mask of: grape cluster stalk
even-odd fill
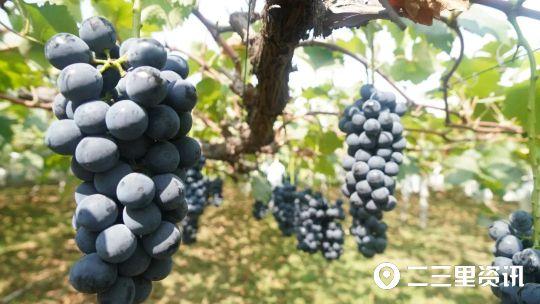
[[[223,181],[219,178],[212,180],[205,178],[201,171],[205,163],[204,155],[198,162],[198,163],[186,171],[184,179],[187,185],[186,192],[186,196],[188,207],[187,215],[182,221],[182,231],[183,229],[182,242],[185,244],[192,244],[196,242],[200,216],[201,216],[208,205],[212,204],[216,206],[220,206],[222,198]]]
[[[497,267],[499,278],[498,286],[492,287],[492,292],[500,299],[502,304],[526,304],[539,303],[540,299],[540,251],[533,248],[532,236],[534,235],[533,218],[531,214],[522,210],[517,210],[511,214],[507,220],[497,220],[490,225],[488,233],[491,239],[495,241],[493,249],[494,259],[491,265]],[[512,266],[523,266],[523,280],[524,286],[518,286],[518,284],[513,284],[511,279],[512,271]],[[506,276],[507,282],[504,281]]]
[[[396,187],[395,177],[399,174],[399,167],[403,160],[402,152],[406,146],[406,140],[403,136],[403,127],[400,117],[404,115],[407,109],[405,103],[397,103],[394,93],[378,91],[371,85],[364,85],[360,91],[361,98],[345,109],[339,123],[340,130],[346,134],[347,154],[343,161],[343,167],[346,171],[345,182],[342,188],[342,193],[350,199],[350,213],[354,219],[350,231],[356,240],[360,253],[366,257],[372,257],[376,254],[384,252],[387,246],[386,225],[383,221],[383,212],[391,211],[396,207],[397,201],[393,195]]]
[[[83,21],[79,29],[79,36],[67,33],[56,34],[46,43],[45,54],[50,63],[61,71],[56,84],[60,92],[55,98],[53,112],[58,119],[49,126],[45,138],[47,146],[56,153],[71,156],[71,172],[83,182],[75,190],[76,209],[73,218],[76,244],[84,255],[71,268],[68,280],[79,293],[97,294],[98,303],[141,303],[150,296],[153,282],[161,280],[168,276],[173,266],[172,255],[179,250],[182,234],[177,224],[187,215],[186,186],[177,173],[196,164],[201,156],[201,148],[198,142],[187,135],[192,126],[191,112],[197,102],[196,88],[185,80],[189,73],[187,62],[180,56],[169,53],[158,41],[148,38],[131,38],[118,45],[115,28],[103,17],[92,17]]]

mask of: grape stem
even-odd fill
[[[527,109],[529,113],[528,126],[529,161],[532,167],[533,183],[533,191],[531,196],[532,212],[534,224],[534,233],[533,238],[534,244],[534,248],[540,249],[540,206],[539,202],[540,194],[540,181],[538,177],[539,173],[537,147],[536,116],[536,84],[537,78],[536,69],[537,67],[533,49],[531,47],[528,41],[524,36],[520,26],[517,21],[517,12],[521,7],[524,1],[525,0],[518,0],[511,11],[507,15],[509,20],[516,32],[519,44],[526,50],[530,66],[530,84],[528,98]]]
[[[140,31],[142,27],[141,22],[141,13],[142,7],[141,0],[133,0],[133,5],[132,9],[133,15],[132,23],[133,37],[138,38],[140,37]]]

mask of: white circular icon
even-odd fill
[[[397,286],[400,280],[400,272],[398,268],[395,264],[386,262],[380,264],[375,268],[373,277],[376,284],[379,288],[386,290],[392,289]],[[389,284],[384,283],[381,278],[381,271],[383,278],[388,279],[393,273],[393,278]]]

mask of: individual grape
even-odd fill
[[[171,258],[157,259],[152,259],[150,264],[146,271],[142,275],[142,277],[148,280],[154,281],[158,281],[162,280],[168,276],[172,269],[173,263]]]
[[[76,63],[68,66],[63,69],[58,77],[57,84],[60,91],[64,97],[74,102],[82,102],[90,100],[97,100],[99,97],[103,87],[103,80],[102,76],[97,69],[90,65],[85,63]]]
[[[523,250],[523,246],[521,240],[516,237],[517,236],[511,235],[506,235],[497,240],[496,245],[496,253],[495,251],[496,256],[502,256],[510,258],[512,258],[515,253],[519,251]]]
[[[144,208],[150,204],[155,196],[155,188],[154,181],[146,175],[139,173],[131,173],[126,175],[120,180],[116,189],[116,195],[120,203],[127,207],[126,209],[133,209]]]
[[[381,188],[376,189],[371,193],[371,197],[374,203],[375,203],[378,205],[383,205],[387,203],[390,195],[390,191],[386,188],[385,187],[381,187]]]
[[[126,225],[118,224],[110,227],[102,231],[98,236],[96,240],[96,251],[100,258],[110,263],[120,263],[126,261],[135,251],[137,244],[137,240],[134,234],[130,231]]]
[[[160,72],[158,69],[148,66],[142,66],[136,68],[128,73],[125,80],[126,92],[130,100],[131,100],[145,108],[155,106],[162,102],[167,94],[168,88],[167,82],[160,76]]]
[[[346,185],[349,190],[349,192],[354,192],[355,186],[357,182],[355,177],[353,173],[354,172],[347,172],[346,177],[345,175],[346,181]]]
[[[405,138],[402,138],[392,144],[392,148],[398,152],[404,150],[406,146],[406,142]]]
[[[100,304],[106,304],[129,303],[133,303],[135,296],[135,285],[132,278],[126,277],[118,276],[116,282],[108,289],[103,292],[97,294],[97,299]]]
[[[74,113],[74,120],[77,125],[82,132],[89,135],[96,135],[103,134],[107,131],[107,127],[105,121],[105,117],[109,109],[109,105],[102,101],[91,101],[78,106]]]
[[[362,106],[362,110],[367,118],[377,118],[381,110],[381,106],[379,102],[375,100],[371,99],[370,99],[365,102],[364,102]]]
[[[129,141],[117,140],[117,144],[119,151],[121,157],[130,160],[136,160],[140,159],[145,156],[152,143],[152,140],[145,136],[142,136],[134,140]]]
[[[492,223],[489,228],[489,236],[495,241],[501,237],[511,234],[510,227],[508,223],[499,220]]]
[[[124,77],[120,79],[116,85],[115,90],[119,100],[124,100],[128,98],[126,90],[126,77]]]
[[[133,172],[133,171],[129,165],[119,160],[114,167],[107,171],[95,174],[94,181],[94,185],[98,192],[116,199],[117,187],[122,179],[127,175]]]
[[[94,52],[99,53],[103,52],[108,49],[113,49],[116,45],[116,32],[112,24],[106,19],[102,17],[97,16],[93,16],[84,20],[81,24],[79,31],[79,35],[87,44]]]
[[[162,70],[166,70],[173,71],[180,75],[183,79],[186,79],[189,73],[189,67],[186,60],[181,57],[177,55],[171,54],[170,53],[167,57],[165,65]]]
[[[371,138],[364,132],[360,134],[360,135],[358,138],[358,148],[361,148],[365,150],[370,150],[376,147],[377,141]],[[352,145],[349,146],[354,147],[354,148],[356,152],[356,147]]]
[[[368,165],[370,170],[380,170],[380,171],[384,170],[386,162],[385,162],[384,158],[383,158],[379,156],[373,156],[368,160],[367,165]]]
[[[48,40],[45,46],[45,56],[50,63],[59,70],[61,70],[70,65],[76,63],[90,63],[91,57],[91,53],[88,45],[80,38],[70,33],[58,33]]]
[[[364,123],[363,128],[368,136],[374,136],[378,135],[381,131],[381,125],[378,120],[374,119],[375,118],[370,118]]]
[[[73,155],[79,142],[83,139],[83,135],[81,131],[73,120],[64,119],[62,120],[54,121],[49,127],[45,135],[45,142],[48,147],[56,153],[64,155]]]
[[[533,220],[532,215],[525,211],[521,210],[517,210],[511,214],[509,218],[510,224],[511,229],[512,229],[519,232],[525,232],[530,230],[533,226]]]
[[[176,170],[180,162],[180,156],[178,151],[175,146],[171,143],[166,141],[157,143],[150,147],[143,161],[145,167],[151,171],[156,174],[172,173]]]
[[[378,121],[381,126],[382,129],[386,131],[392,131],[393,126],[394,124],[394,122],[392,118],[391,113],[387,112],[383,112],[379,114]]]
[[[178,112],[190,112],[195,106],[197,102],[197,95],[196,88],[192,84],[187,81],[183,80],[177,80],[169,86],[167,95],[163,103],[169,106]]]
[[[399,152],[393,152],[391,156],[391,160],[398,164],[402,164],[403,162],[403,154],[402,154]]]
[[[110,67],[105,69],[105,71],[101,72],[103,80],[103,86],[102,91],[100,95],[104,96],[109,93],[114,93],[115,89],[119,82],[122,78],[120,73],[118,69],[114,67]],[[103,67],[104,66],[98,64],[97,69],[101,71]]]
[[[114,224],[118,214],[118,209],[116,203],[109,198],[101,194],[93,194],[95,195],[90,195],[85,198],[77,205],[76,214],[77,225],[85,228],[90,231],[97,232],[101,231]]]
[[[156,259],[163,259],[171,257],[178,249],[180,245],[181,239],[181,233],[179,229],[173,224],[169,222],[163,221],[156,230],[142,238],[143,245],[147,253]]]
[[[179,166],[183,168],[188,168],[196,164],[199,159],[200,159],[202,154],[201,147],[197,140],[190,137],[184,137],[177,140],[172,141],[179,153],[180,157],[180,161]]]
[[[110,133],[116,138],[126,141],[134,140],[142,136],[148,128],[149,120],[146,111],[133,101],[129,100],[121,100],[112,105],[106,114],[106,126]]]
[[[74,102],[70,101],[68,101],[66,105],[66,113],[67,119],[73,120],[74,118],[74,113],[77,107],[77,106]]]
[[[342,166],[345,170],[350,171],[353,167],[356,161],[354,157],[347,155],[343,158],[342,165]]]
[[[94,194],[98,194],[98,192],[95,188],[93,184],[93,182],[82,182],[75,190],[74,198],[76,203],[77,204],[78,204],[87,197]]]
[[[342,119],[344,120],[340,120],[339,127],[340,130],[345,133],[348,134],[355,132],[356,127],[355,126],[352,122],[347,120],[348,119]]]
[[[352,116],[351,121],[353,128],[352,128],[355,133],[360,133],[363,131],[364,125],[367,120],[365,116],[363,114],[359,113]]]
[[[126,226],[132,231],[132,233],[138,236],[146,235],[155,231],[160,225],[162,217],[160,209],[154,204],[152,203],[142,208],[132,209],[124,208],[123,215],[123,221]]]
[[[178,131],[174,137],[172,138],[176,139],[180,139],[182,137],[186,136],[190,131],[192,127],[193,120],[191,114],[188,112],[181,112],[177,114],[179,115],[180,123]]]
[[[397,205],[397,200],[394,196],[390,195],[388,199],[388,202],[381,208],[385,211],[392,211]],[[391,193],[395,192],[394,191],[394,187],[393,189],[388,188]]]
[[[520,300],[519,304],[533,304],[537,303],[540,298],[540,284],[536,283],[528,283],[518,290],[518,296]]]
[[[148,114],[149,120],[148,127],[146,131],[146,135],[151,138],[157,140],[168,140],[173,138],[177,133],[179,129],[180,125],[180,121],[178,116],[174,110],[170,107],[165,105],[159,105],[148,110]]]
[[[100,259],[100,257],[94,252],[83,257],[74,264],[70,271],[69,277],[69,281],[74,288],[80,292],[85,293],[96,293],[105,291],[113,285],[117,279],[117,266],[106,262]]]
[[[173,210],[182,207],[182,205],[186,204],[185,199],[185,186],[183,182],[176,175],[168,173],[169,174],[156,175],[152,178],[154,182],[156,189],[156,194],[155,201],[160,209],[165,210]]]
[[[175,82],[182,79],[182,77],[175,72],[173,71],[167,70],[163,70],[160,72],[160,76],[164,79],[169,82],[169,87]]]
[[[83,227],[77,228],[77,232],[75,237],[75,241],[80,251],[86,254],[90,254],[96,252],[96,249],[95,244],[98,234],[98,233],[90,231]]]
[[[149,280],[142,277],[134,277],[133,280],[135,284],[135,296],[133,302],[135,304],[141,303],[145,301],[150,295],[152,290],[152,281]]]
[[[366,162],[370,159],[372,155],[368,152],[367,151],[362,149],[358,149],[355,153],[354,158],[355,156],[356,161]]]
[[[167,60],[167,54],[165,49],[159,42],[154,39],[148,38],[141,38],[136,40],[135,40],[128,45],[129,47],[127,50],[127,61],[129,65],[134,68],[145,66],[149,66],[158,69],[158,70],[163,68]]]
[[[83,138],[79,143],[75,151],[75,157],[77,162],[84,168],[89,171],[97,173],[109,170],[115,166],[119,158],[119,153],[117,145],[111,140],[105,137],[92,136]]]
[[[94,173],[89,171],[84,168],[79,164],[77,162],[75,158],[72,158],[70,167],[71,171],[78,179],[89,182],[92,182],[94,178]]]
[[[362,99],[365,101],[369,99],[373,96],[376,91],[375,87],[374,86],[370,84],[365,84],[367,85],[362,86],[360,92]]]
[[[182,221],[186,216],[188,212],[188,204],[186,203],[184,204],[183,204],[178,208],[171,210],[167,210],[162,212],[162,217],[163,221],[167,221],[173,223],[178,223]]]
[[[395,113],[400,116],[402,116],[406,113],[407,109],[407,105],[404,103],[396,103],[395,108]]]
[[[58,120],[67,119],[68,119],[67,112],[66,114],[66,109],[68,101],[62,94],[57,94],[54,99],[53,102],[52,106],[52,110],[55,116]]]
[[[522,251],[516,252],[512,257],[512,261],[513,265],[522,266],[525,273],[540,273],[540,251],[531,248],[527,248]]]
[[[389,132],[384,131],[379,135],[377,145],[378,143],[378,147],[383,148],[389,148],[391,147],[395,149],[397,148],[393,147],[394,139],[393,135]]]
[[[125,261],[118,264],[118,274],[122,276],[133,277],[142,274],[148,267],[151,261],[151,257],[147,254],[142,245],[142,242],[138,241],[137,246],[133,254]]]
[[[373,187],[376,188],[383,187],[384,185],[384,174],[382,171],[378,170],[370,170],[367,175],[366,177],[366,181]]]
[[[404,129],[402,124],[398,122],[394,122],[392,125],[391,133],[393,137],[398,138],[403,135],[402,134]]]
[[[119,53],[120,56],[123,56],[128,52],[129,48],[135,44],[139,38],[135,38],[131,37],[133,38],[129,38],[122,42],[120,46]]]
[[[396,184],[395,180],[391,176],[385,175],[384,180],[384,187],[388,188],[388,190],[392,193],[394,193]]]
[[[370,169],[370,166],[365,162],[359,161],[354,164],[351,170],[356,180],[360,180],[365,179]]]
[[[391,162],[387,162],[384,167],[384,173],[389,176],[397,176],[399,173],[399,166],[397,163],[390,161]]]

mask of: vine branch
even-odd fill
[[[192,12],[201,22],[205,26],[219,46],[223,49],[224,53],[232,60],[235,66],[236,71],[240,74],[242,70],[241,63],[239,56],[235,50],[220,36],[220,33],[215,25],[200,13],[199,9],[193,9]]]
[[[465,44],[463,34],[457,22],[457,18],[453,17],[447,23],[450,28],[455,32],[460,44],[459,54],[454,63],[448,72],[444,74],[441,80],[442,86],[444,104],[445,104],[445,122],[448,126],[451,123],[449,105],[448,101],[449,93],[449,82],[463,60],[464,56]]]

